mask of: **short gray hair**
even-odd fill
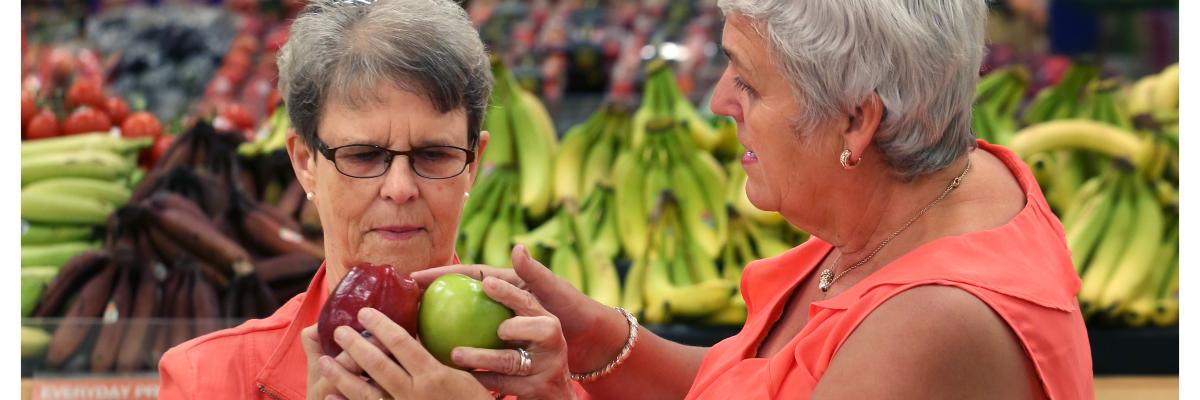
[[[284,99],[292,125],[311,150],[315,150],[318,127],[323,110],[331,98],[353,107],[379,101],[378,87],[389,84],[428,99],[439,112],[445,113],[463,109],[467,117],[468,146],[474,150],[478,142],[482,123],[491,92],[492,78],[488,57],[477,32],[470,23],[463,8],[451,0],[319,0],[310,2],[291,26],[288,40],[278,56],[280,94]]]
[[[851,112],[873,92],[878,93],[886,109],[876,142],[886,162],[900,178],[907,180],[944,169],[974,146],[974,133],[971,126],[972,103],[984,50],[984,32],[987,8],[984,0],[719,0],[719,6],[726,15],[742,15],[769,41],[770,55],[790,84],[804,111],[795,121],[796,126],[811,128],[816,122]]]

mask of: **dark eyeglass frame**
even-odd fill
[[[371,144],[350,144],[331,148],[317,136],[316,141],[318,152],[333,164],[338,172],[349,177],[361,179],[369,179],[385,175],[389,171],[394,158],[398,156],[405,156],[413,173],[423,178],[436,180],[449,179],[461,175],[475,160],[475,150],[448,145],[438,145],[415,148],[405,151],[398,151]],[[411,154],[435,148],[455,149],[464,152],[466,156],[462,169],[456,173],[445,177],[428,177],[419,172],[415,165],[415,161]],[[338,165],[335,157],[337,150],[350,147],[370,147],[385,152],[387,155],[384,161],[385,166],[380,174],[371,176],[357,176],[346,173]]]

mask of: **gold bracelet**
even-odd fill
[[[636,343],[638,328],[638,321],[632,314],[625,309],[620,307],[614,307],[626,317],[630,328],[628,337],[624,346],[620,351],[615,359],[599,369],[583,374],[570,373],[570,379],[585,383],[594,381],[610,373],[621,364],[626,361],[633,348]]]

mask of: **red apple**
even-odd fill
[[[405,329],[412,335],[416,335],[421,289],[411,277],[401,274],[389,265],[358,264],[354,266],[342,280],[323,306],[318,321],[318,331],[323,351],[326,355],[337,356],[343,349],[333,340],[333,332],[338,326],[346,325],[361,333],[366,330],[359,322],[357,317],[359,310],[365,307],[375,308]]]

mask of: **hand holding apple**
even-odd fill
[[[431,283],[425,291],[420,309],[420,338],[423,345],[433,356],[447,366],[458,367],[451,359],[451,353],[455,347],[469,347],[495,349],[506,347],[504,342],[497,333],[499,328],[504,321],[513,317],[513,312],[485,294],[483,283],[465,275],[459,274],[448,274],[440,277]]]

